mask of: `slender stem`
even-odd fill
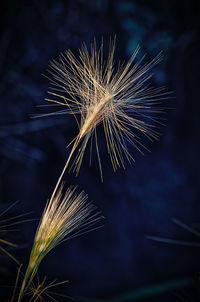
[[[17,272],[17,275],[14,288],[12,296],[10,300],[10,302],[13,302],[14,300],[17,287],[19,279],[20,273],[20,272],[22,265],[20,265]]]
[[[29,265],[28,263],[28,267],[27,267],[25,275],[23,280],[22,285],[20,289],[20,291],[17,302],[20,302],[22,299],[25,292],[27,288],[29,288],[30,285],[34,277],[36,272],[34,274],[33,270],[32,273],[29,269],[28,271],[29,267]]]
[[[53,192],[50,199],[50,201],[51,203],[56,193],[66,169],[68,166],[71,158],[78,145],[80,141],[81,137],[82,136],[78,135],[75,141],[73,146],[66,163],[63,169],[57,182]],[[30,271],[28,274],[29,265],[28,265],[24,279],[22,283],[22,284],[18,298],[17,302],[21,302],[22,299],[25,291],[30,284],[34,276],[32,276],[33,274],[30,275]],[[27,280],[29,279],[29,281]],[[28,284],[27,282],[28,281]]]
[[[59,185],[66,170],[66,168],[67,168],[72,156],[78,145],[80,140],[80,136],[77,136],[76,140],[75,141],[72,149],[70,153],[66,163],[63,169],[57,182],[53,192],[51,196],[50,202],[52,201],[57,191]]]
[[[20,302],[21,301],[25,290],[26,280],[24,279],[21,287],[20,290],[17,302]]]

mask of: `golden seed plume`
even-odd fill
[[[18,302],[20,302],[25,292],[29,287],[38,270],[39,265],[45,256],[56,246],[64,241],[92,230],[99,228],[98,223],[101,219],[100,212],[95,211],[96,208],[93,204],[87,203],[87,195],[85,195],[83,191],[79,193],[76,192],[76,187],[68,189],[64,195],[62,193],[62,185],[61,187],[54,196],[46,205],[36,233],[27,268],[20,292]]]
[[[59,56],[59,61],[51,60],[49,68],[51,88],[48,92],[52,98],[45,99],[58,105],[64,106],[64,110],[56,113],[69,113],[74,115],[79,127],[79,132],[77,136],[74,140],[74,146],[64,169],[64,172],[76,148],[79,146],[77,154],[73,163],[74,170],[77,175],[80,169],[84,153],[90,139],[95,143],[101,175],[102,178],[102,171],[97,136],[97,126],[102,122],[104,130],[106,142],[108,151],[114,171],[119,167],[125,167],[124,157],[129,161],[134,160],[127,148],[126,143],[128,142],[134,145],[136,149],[143,153],[142,149],[146,149],[141,140],[145,135],[151,141],[159,139],[159,134],[155,129],[155,123],[161,123],[161,118],[155,115],[162,113],[161,101],[169,98],[169,93],[165,91],[164,87],[156,88],[149,84],[149,79],[153,76],[149,72],[153,67],[161,61],[162,57],[161,53],[148,63],[143,63],[145,55],[138,61],[135,60],[139,50],[138,46],[130,59],[127,63],[119,63],[117,68],[114,67],[115,40],[110,40],[108,57],[104,60],[103,39],[99,49],[95,40],[91,47],[90,53],[84,44],[80,50],[78,58],[69,50]],[[78,121],[77,115],[82,118]]]

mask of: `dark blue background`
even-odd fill
[[[199,105],[200,55],[199,32],[200,18],[198,1],[113,1],[109,0],[37,1],[8,1],[1,10],[0,64],[1,74],[0,99],[1,103],[0,118],[0,153],[1,157],[0,174],[1,178],[0,189],[1,208],[3,209],[16,200],[20,201],[16,208],[16,214],[33,211],[29,218],[39,218],[47,200],[50,196],[70,150],[65,147],[77,133],[76,125],[72,117],[66,115],[32,119],[31,114],[48,113],[50,108],[37,106],[44,104],[49,81],[40,74],[45,73],[50,59],[58,57],[59,53],[69,48],[76,53],[83,41],[89,46],[95,36],[99,41],[102,35],[106,41],[111,36],[117,35],[116,60],[128,60],[138,43],[141,45],[141,54],[147,53],[149,59],[153,58],[160,50],[164,50],[164,61],[154,69],[154,85],[166,85],[169,90],[174,92],[175,99],[167,103],[176,109],[166,111],[167,125],[160,130],[163,134],[160,141],[153,144],[146,143],[152,152],[142,156],[130,146],[130,151],[136,159],[136,163],[118,171],[114,174],[106,150],[103,136],[100,135],[104,180],[101,184],[98,166],[94,159],[91,169],[88,163],[89,154],[86,153],[80,173],[77,178],[71,173],[65,175],[66,184],[77,184],[89,194],[89,200],[93,200],[101,209],[106,218],[104,228],[67,242],[58,247],[49,254],[43,262],[39,271],[41,277],[47,274],[49,282],[55,278],[61,281],[69,278],[70,282],[61,292],[83,302],[85,297],[112,298],[153,284],[191,277],[195,279],[200,269],[199,248],[165,244],[149,240],[148,235],[198,242],[198,238],[172,222],[173,216],[192,227],[200,221],[199,186]],[[20,261],[26,264],[33,240],[37,222],[23,224],[19,235],[21,246],[17,251]],[[181,301],[180,295],[198,301],[198,284],[189,289],[170,290],[162,295],[145,299],[145,301]],[[2,285],[13,284],[15,275],[15,265],[9,262],[8,267],[9,274],[5,270],[1,275]],[[1,290],[1,297],[6,296],[11,289]]]

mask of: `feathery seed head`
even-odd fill
[[[103,40],[99,49],[97,48],[96,41],[91,45],[91,53],[84,44],[79,51],[79,58],[76,58],[73,53],[69,50],[60,55],[59,61],[52,60],[49,67],[51,87],[49,93],[54,98],[46,100],[58,104],[65,107],[60,113],[69,113],[74,115],[79,126],[79,132],[76,139],[76,146],[81,144],[73,164],[74,170],[78,173],[81,165],[85,149],[88,143],[89,139],[95,137],[95,143],[101,171],[101,165],[99,153],[96,128],[98,124],[103,123],[107,147],[108,151],[114,170],[121,166],[124,167],[124,156],[129,160],[133,159],[126,147],[126,142],[131,142],[141,153],[144,146],[141,140],[141,135],[145,136],[151,141],[159,139],[159,134],[155,129],[155,123],[160,123],[160,119],[154,115],[162,113],[161,101],[169,98],[169,94],[163,87],[155,88],[148,83],[152,75],[148,73],[153,67],[161,61],[162,57],[161,52],[149,63],[141,64],[145,56],[137,62],[134,62],[140,48],[138,46],[130,59],[127,63],[119,63],[117,69],[114,68],[115,39],[110,41],[108,59],[104,60]],[[76,115],[81,115],[81,121],[78,122]]]
[[[87,203],[87,194],[86,196],[82,190],[81,194],[76,192],[76,187],[72,188],[69,188],[63,196],[61,187],[53,198],[47,204],[45,208],[36,233],[29,261],[18,301],[21,301],[21,298],[25,290],[32,281],[42,260],[50,250],[62,242],[71,238],[89,231],[93,228],[98,228],[98,226],[95,227],[102,217],[99,212],[95,211],[96,207],[92,204]]]

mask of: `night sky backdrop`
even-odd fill
[[[55,249],[45,258],[39,269],[40,279],[46,276],[49,282],[55,279],[59,281],[70,280],[69,284],[54,290],[71,297],[76,301],[108,301],[134,301],[138,299],[149,302],[166,301],[199,301],[200,243],[200,233],[194,234],[179,224],[181,222],[197,231],[200,226],[199,175],[199,149],[200,55],[200,20],[199,1],[125,1],[119,0],[23,1],[6,0],[1,6],[0,67],[1,72],[0,93],[0,154],[1,158],[0,171],[0,211],[2,212],[17,200],[20,201],[6,214],[6,218],[30,212],[24,219],[39,219],[46,202],[50,196],[70,150],[65,148],[77,133],[77,127],[72,115],[58,115],[35,119],[31,115],[49,113],[52,107],[45,107],[49,81],[44,77],[50,59],[58,58],[59,54],[69,48],[76,54],[84,41],[89,47],[95,36],[98,42],[103,35],[105,43],[116,34],[116,52],[115,61],[128,60],[139,43],[141,47],[140,55],[147,54],[146,60],[151,59],[163,49],[164,59],[154,70],[152,82],[155,86],[164,85],[175,97],[162,105],[175,108],[166,111],[166,126],[158,130],[162,133],[160,141],[152,143],[144,141],[151,151],[143,156],[129,145],[129,150],[136,160],[135,164],[130,165],[126,162],[126,170],[120,169],[114,174],[107,152],[103,135],[99,137],[105,182],[101,183],[98,164],[95,155],[91,168],[89,168],[89,152],[86,152],[78,178],[72,173],[66,173],[64,178],[67,186],[77,184],[102,211],[105,218],[103,228],[66,242]],[[9,249],[23,264],[23,273],[27,264],[38,220],[21,224],[17,227],[19,231],[6,234],[6,238],[18,244],[17,249]],[[16,276],[17,265],[0,250],[0,301],[8,301]],[[153,236],[196,243],[197,247],[153,241],[148,236]],[[63,297],[55,297],[59,302],[66,301]]]

